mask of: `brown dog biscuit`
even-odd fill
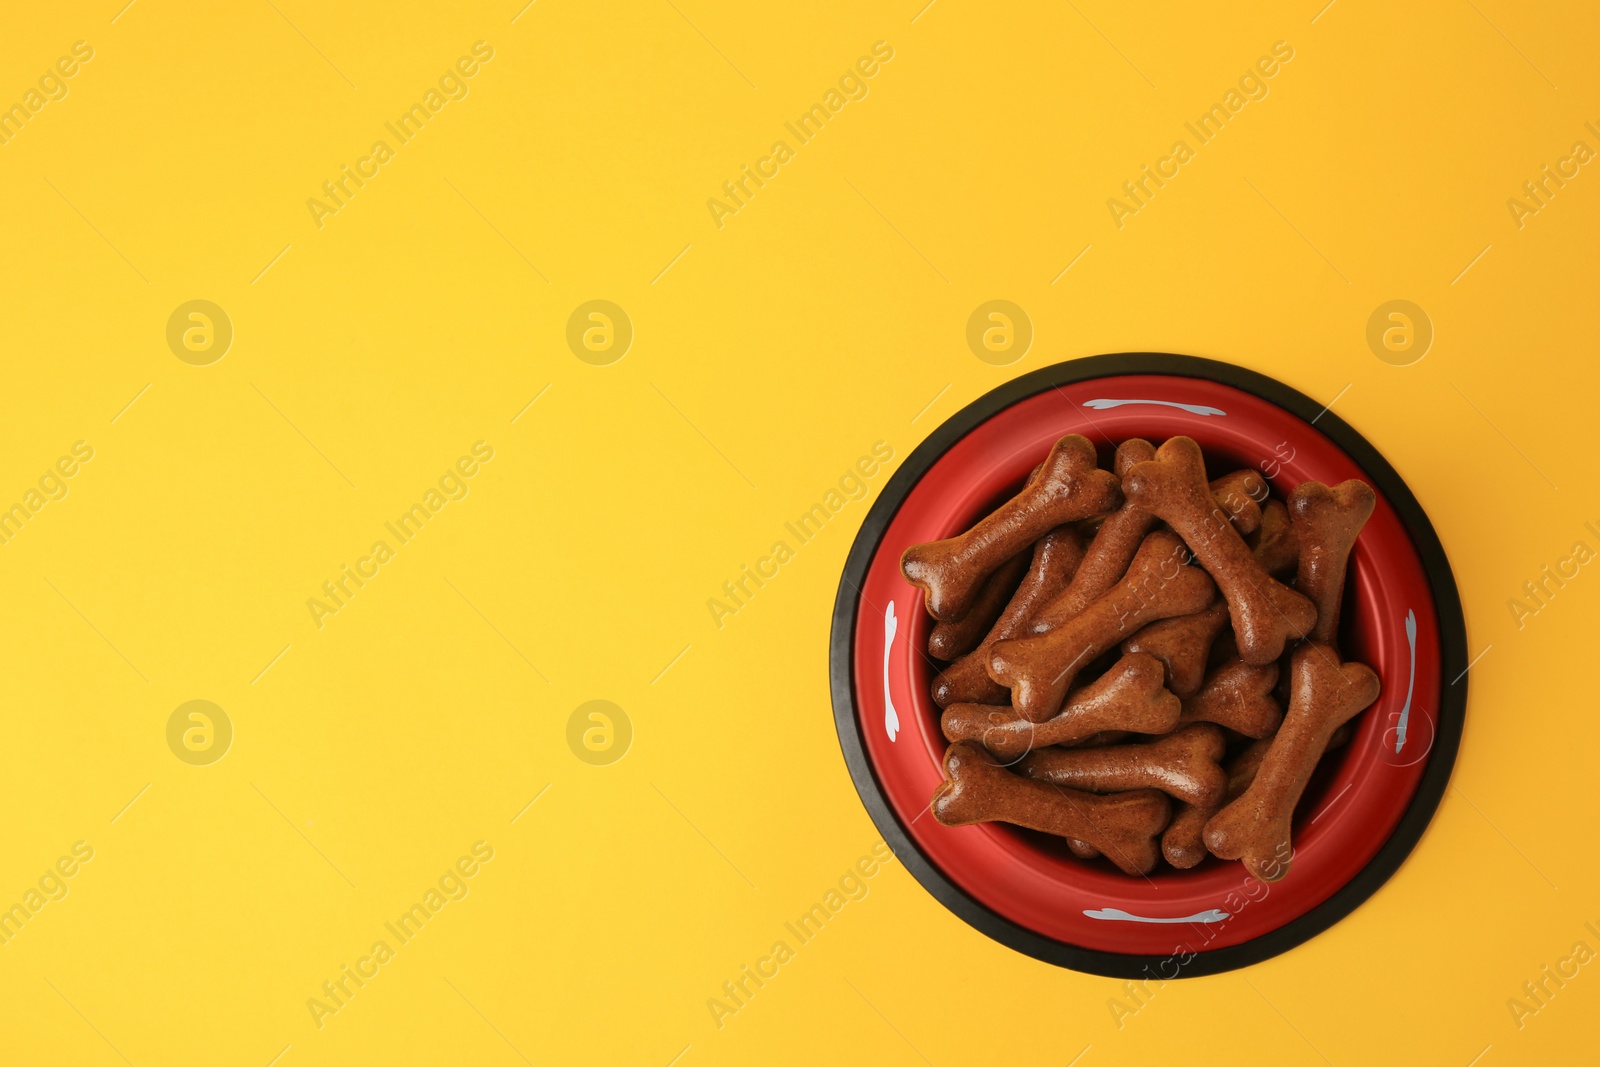
[[[1200,447],[1189,437],[1171,438],[1158,449],[1156,459],[1134,465],[1124,480],[1127,501],[1160,517],[1184,539],[1226,597],[1241,658],[1252,664],[1266,664],[1278,658],[1289,638],[1305,636],[1316,622],[1316,608],[1308,599],[1269,576],[1212,498]]]
[[[1242,859],[1249,873],[1266,883],[1286,874],[1292,859],[1291,825],[1294,808],[1335,730],[1376,701],[1382,685],[1373,670],[1359,663],[1342,663],[1330,645],[1307,643],[1295,651],[1291,666],[1292,688],[1288,713],[1270,745],[1250,786],[1207,823],[1202,837],[1212,853],[1226,859]]]
[[[1319,482],[1304,482],[1289,493],[1288,508],[1300,546],[1295,587],[1316,604],[1318,615],[1310,636],[1313,641],[1332,645],[1336,644],[1348,556],[1361,530],[1374,510],[1376,499],[1371,485],[1357,479],[1351,479],[1331,488]]]
[[[1180,869],[1190,869],[1202,862],[1208,853],[1201,838],[1205,823],[1221,808],[1214,806],[1200,806],[1188,804],[1179,804],[1175,808],[1172,820],[1163,833],[1161,843],[1163,856],[1172,867]]]
[[[1120,743],[1135,735],[1133,731],[1125,730],[1102,730],[1080,741],[1064,742],[1065,747],[1088,748],[1106,746]],[[1139,731],[1157,734],[1169,733],[1171,729],[1161,730]],[[1162,712],[1161,721],[1165,721],[1165,714]]]
[[[1226,602],[1218,598],[1207,608],[1197,613],[1161,620],[1147,625],[1121,644],[1123,653],[1146,653],[1161,661],[1165,670],[1167,687],[1181,699],[1194,695],[1203,683],[1211,648],[1217,637],[1226,626],[1229,618]]]
[[[1179,700],[1162,686],[1163,675],[1160,663],[1147,655],[1127,655],[1094,682],[1070,694],[1060,713],[1041,723],[1030,722],[1012,708],[972,704],[952,704],[941,715],[941,729],[949,742],[977,741],[1002,761],[1012,762],[1032,749],[1048,745],[1087,744],[1110,732],[1130,731],[1147,734],[1165,734],[1175,726],[1181,709]]]
[[[1299,541],[1287,508],[1282,502],[1274,498],[1263,504],[1261,523],[1252,543],[1252,550],[1262,567],[1270,576],[1281,580],[1294,575],[1299,557]]]
[[[1020,553],[1004,563],[987,578],[971,608],[958,620],[951,622],[936,622],[929,635],[928,652],[937,659],[952,661],[975,648],[997,620],[1016,591],[1029,565],[1029,556]]]
[[[1333,751],[1348,743],[1354,733],[1353,723],[1347,722],[1339,727],[1329,739],[1326,751]]]
[[[1253,741],[1228,762],[1225,768],[1228,774],[1228,799],[1234,799],[1241,795],[1254,779],[1262,761],[1272,742],[1272,738],[1264,738]]]
[[[1262,516],[1262,504],[1270,495],[1265,481],[1256,470],[1240,469],[1209,482],[1213,497],[1235,527],[1243,535],[1252,534],[1259,528]]]
[[[1022,633],[1034,612],[1063,589],[1083,558],[1083,538],[1070,525],[1056,528],[1035,544],[1029,571],[999,618],[977,646],[948,667],[935,678],[932,688],[933,699],[941,708],[958,703],[998,704],[1008,702],[1009,693],[989,677],[987,671],[988,652],[993,643]]]
[[[979,745],[963,742],[951,745],[944,758],[945,781],[937,788],[930,805],[936,820],[949,827],[989,821],[1000,821],[1091,844],[1127,874],[1144,874],[1153,869],[1159,857],[1157,837],[1170,817],[1171,803],[1165,794],[1157,790],[1142,790],[1103,796],[1064,788],[1017,776],[1003,768]]]
[[[1050,747],[1037,749],[1020,761],[1016,769],[1024,776],[1094,793],[1111,793],[1143,788],[1157,788],[1179,801],[1206,806],[1223,800],[1228,779],[1218,762],[1224,754],[1225,743],[1221,729],[1209,723],[1195,723],[1153,742],[1073,749]]]
[[[1083,560],[1068,586],[1036,612],[1029,624],[1029,633],[1042,633],[1055,628],[1082,612],[1089,604],[1105,594],[1125,575],[1130,563],[1155,521],[1153,515],[1125,503],[1106,517],[1094,534]],[[1155,457],[1155,448],[1147,440],[1135,438],[1122,443],[1115,453],[1114,468],[1119,479],[1136,464]]]
[[[1224,798],[1212,804],[1202,805],[1183,803],[1176,805],[1173,818],[1162,837],[1162,851],[1169,864],[1178,869],[1189,869],[1199,864],[1208,854],[1202,836],[1205,825],[1227,802],[1239,797],[1253,780],[1262,758],[1271,744],[1271,738],[1254,741],[1226,764],[1227,786]]]
[[[1257,739],[1269,736],[1278,728],[1283,718],[1283,710],[1272,694],[1280,672],[1277,662],[1257,667],[1234,658],[1214,669],[1198,692],[1184,701],[1179,723],[1204,722],[1216,723],[1247,737]]]
[[[1069,851],[1075,856],[1085,860],[1098,858],[1102,855],[1099,850],[1086,842],[1071,838],[1066,838],[1066,845]]]
[[[1111,511],[1122,503],[1116,475],[1097,467],[1094,447],[1084,436],[1067,435],[1054,444],[1039,473],[1022,491],[964,533],[949,539],[910,546],[903,554],[900,568],[908,581],[925,591],[927,609],[939,621],[957,620],[970,609],[985,578],[1002,563],[1058,525]]]
[[[1176,536],[1163,531],[1147,535],[1122,580],[1073,619],[1046,633],[996,642],[990,650],[989,671],[991,678],[1012,690],[1012,705],[1029,721],[1042,722],[1056,714],[1076,674],[1095,658],[1150,621],[1200,611],[1212,600],[1216,587],[1205,571],[1184,564],[1189,554]]]

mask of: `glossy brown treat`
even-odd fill
[[[1304,482],[1290,493],[1288,507],[1300,547],[1295,587],[1314,602],[1318,613],[1316,623],[1310,634],[1312,640],[1329,645],[1336,644],[1339,619],[1349,553],[1375,506],[1375,491],[1364,481],[1351,479],[1331,488],[1319,482]]]
[[[1295,806],[1335,730],[1376,701],[1382,686],[1373,670],[1359,663],[1341,663],[1332,645],[1307,643],[1295,651],[1291,667],[1292,689],[1288,713],[1268,749],[1250,786],[1207,823],[1202,837],[1212,853],[1226,859],[1242,859],[1249,873],[1266,883],[1284,877],[1292,860],[1291,823]]]
[[[935,658],[948,661],[954,660],[976,647],[1000,616],[1016,590],[1029,564],[1028,555],[1018,554],[1005,562],[986,579],[974,604],[961,619],[951,622],[936,622],[931,631],[928,642],[928,651]]]
[[[1278,499],[1269,499],[1263,506],[1260,527],[1255,536],[1252,550],[1264,570],[1271,576],[1280,580],[1294,575],[1299,557],[1299,541],[1286,506]]]
[[[1159,857],[1158,836],[1170,817],[1171,805],[1165,793],[1152,789],[1103,796],[1064,788],[1017,776],[1000,766],[981,746],[964,741],[950,746],[944,758],[945,781],[937,788],[930,805],[936,820],[949,827],[989,821],[1000,821],[1091,844],[1127,874],[1144,874],[1153,869]]]
[[[1167,522],[1185,540],[1226,597],[1241,658],[1258,666],[1276,660],[1290,638],[1305,636],[1316,622],[1316,607],[1305,597],[1269,576],[1211,496],[1200,448],[1191,438],[1179,436],[1170,439],[1158,449],[1156,459],[1135,465],[1123,480],[1128,501]]]
[[[1037,477],[1006,503],[964,533],[949,539],[910,546],[902,556],[901,569],[907,580],[925,591],[928,611],[939,621],[959,620],[972,606],[985,578],[1009,558],[1021,552],[1056,526],[1111,511],[1122,503],[1116,475],[1097,468],[1094,446],[1083,436],[1067,435],[1054,444]]]
[[[1229,620],[1226,602],[1219,598],[1201,612],[1158,621],[1147,625],[1122,643],[1121,650],[1125,653],[1145,653],[1153,656],[1164,665],[1167,688],[1182,699],[1194,695],[1203,684],[1212,645]]]
[[[1263,759],[1272,744],[1272,737],[1254,740],[1225,765],[1228,776],[1228,786],[1227,795],[1230,800],[1239,797],[1253,781]]]
[[[1201,611],[1215,595],[1215,584],[1203,570],[1184,564],[1190,553],[1174,534],[1157,531],[1146,536],[1122,580],[1073,619],[1046,633],[996,642],[990,650],[989,677],[1012,690],[1012,703],[1022,717],[1032,722],[1043,722],[1057,713],[1077,673],[1104,652],[1151,621]]]
[[[1082,559],[1084,551],[1083,539],[1071,526],[1062,526],[1052,531],[1035,544],[1030,569],[1003,612],[977,647],[948,667],[935,678],[932,688],[933,699],[941,708],[958,703],[999,704],[1009,702],[1009,693],[989,677],[987,671],[988,652],[993,643],[1022,633],[1034,612],[1064,588]]]
[[[1080,741],[1065,743],[1071,747],[1082,748],[1098,747],[1117,744],[1125,741],[1134,736],[1134,732],[1126,730],[1102,730]],[[1167,730],[1160,733],[1171,732]]]
[[[1353,723],[1347,722],[1338,728],[1330,738],[1326,750],[1330,752],[1342,747],[1349,742],[1354,733]]]
[[[1101,857],[1100,851],[1087,843],[1076,839],[1068,838],[1065,843],[1069,851],[1076,857],[1087,860]]]
[[[1221,729],[1209,723],[1197,723],[1153,742],[1093,748],[1038,748],[1018,763],[1017,770],[1024,776],[1095,793],[1111,793],[1143,788],[1158,788],[1176,800],[1199,805],[1216,804],[1224,798],[1228,779],[1219,763],[1225,752],[1225,743]]]
[[[1242,469],[1216,479],[1209,483],[1213,497],[1235,527],[1243,535],[1253,534],[1259,527],[1262,517],[1262,502],[1269,497],[1269,490],[1263,478],[1256,470]]]
[[[1253,739],[1268,737],[1277,729],[1283,718],[1283,711],[1272,693],[1280,672],[1277,663],[1255,667],[1235,658],[1214,669],[1198,693],[1183,702],[1179,725],[1195,722],[1213,722]]]
[[[1071,583],[1058,595],[1039,609],[1028,624],[1030,633],[1043,633],[1055,628],[1074,617],[1116,585],[1126,573],[1129,565],[1155,520],[1149,513],[1125,503],[1101,522]],[[1155,448],[1147,440],[1135,438],[1122,443],[1115,453],[1114,468],[1119,479],[1136,464],[1155,457]]]
[[[1188,804],[1179,804],[1175,808],[1172,820],[1162,835],[1162,852],[1169,865],[1178,869],[1191,869],[1203,861],[1208,853],[1201,837],[1205,824],[1221,808],[1216,806],[1199,806]]]
[[[1002,761],[1012,762],[1034,748],[1050,745],[1086,744],[1108,732],[1168,733],[1176,724],[1181,709],[1179,699],[1162,687],[1163,672],[1159,662],[1148,656],[1135,654],[1124,657],[1098,680],[1070,695],[1060,713],[1042,723],[1032,723],[1012,708],[970,704],[955,704],[945,709],[941,717],[941,730],[950,742],[969,741],[980,743]]]
[[[1253,742],[1226,764],[1227,786],[1225,798],[1209,806],[1181,803],[1176,806],[1173,819],[1163,834],[1162,851],[1169,864],[1178,869],[1189,869],[1199,864],[1208,853],[1202,837],[1205,825],[1227,802],[1239,797],[1253,780],[1262,758],[1271,744],[1271,738]]]

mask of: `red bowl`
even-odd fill
[[[1464,620],[1449,564],[1428,519],[1397,474],[1364,439],[1323,405],[1271,379],[1228,364],[1178,355],[1124,354],[1078,360],[1035,372],[985,395],[946,422],[907,458],[872,509],[848,558],[834,613],[831,665],[836,724],[847,764],[863,801],[890,845],[924,886],[956,914],[994,939],[1050,963],[1114,977],[1193,976],[1240,967],[1286,950],[1335,923],[1378,888],[1410,853],[1436,808],[1454,762],[1464,715],[1467,665]],[[931,624],[920,592],[900,574],[900,555],[912,544],[949,537],[965,529],[1016,489],[1059,436],[1080,433],[1098,445],[1107,464],[1114,445],[1130,437],[1191,436],[1220,473],[1244,467],[1260,470],[1280,498],[1303,481],[1367,480],[1378,502],[1352,553],[1341,634],[1344,656],[1371,665],[1384,684],[1380,699],[1357,719],[1351,743],[1325,757],[1296,810],[1292,869],[1279,883],[1259,883],[1237,863],[1210,859],[1186,872],[1163,866],[1147,877],[1129,877],[1102,860],[1079,861],[1055,838],[1002,824],[945,827],[927,814],[947,745],[929,689],[939,666],[924,653]]]

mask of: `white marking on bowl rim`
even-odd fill
[[[1208,923],[1222,922],[1231,917],[1229,913],[1218,909],[1209,909],[1189,916],[1173,917],[1152,917],[1136,915],[1117,908],[1104,908],[1096,910],[1084,910],[1083,915],[1098,920],[1138,922],[1161,924],[1173,924],[1199,922]]]
[[[1405,625],[1405,630],[1410,650],[1410,673],[1405,701],[1399,716],[1396,731],[1397,737],[1395,749],[1396,754],[1400,753],[1405,743],[1414,689],[1417,647],[1417,625],[1414,611],[1408,609]]]
[[[898,627],[894,602],[891,601],[884,613],[884,632],[883,677],[885,712],[884,724],[888,738],[891,743],[895,741],[899,728],[898,715],[893,703],[890,688],[889,662],[893,643]]]
[[[1203,405],[1194,405],[1168,401],[1148,399],[1106,399],[1102,398],[1085,401],[1084,406],[1098,410],[1102,410],[1127,405],[1152,405],[1169,407],[1178,409],[1202,416],[1227,416],[1226,412],[1220,409]]]

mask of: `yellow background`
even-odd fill
[[[1598,176],[1589,165],[1519,230],[1505,202],[1600,123],[1594,18],[1565,5],[1485,1],[1275,4],[1250,12],[1105,4],[581,2],[325,5],[296,0],[110,0],[13,8],[0,32],[0,103],[20,99],[78,39],[96,54],[1,152],[0,506],[19,500],[76,440],[96,454],[0,553],[5,716],[0,785],[0,906],[19,900],[77,840],[96,854],[0,953],[6,1063],[138,1064],[963,1063],[1546,1063],[1591,1060],[1600,982],[1586,967],[1519,1029],[1506,1004],[1600,920],[1592,785],[1598,740],[1592,666],[1599,579],[1583,571],[1519,629],[1506,604],[1600,520],[1592,457]],[[853,502],[720,630],[705,605],[880,439],[902,458],[958,407],[1018,373],[1083,354],[1144,348],[1219,357],[1274,375],[1334,408],[1385,452],[1432,515],[1459,578],[1474,656],[1467,732],[1451,790],[1414,856],[1368,904],[1309,944],[1245,972],[1167,984],[1118,1029],[1106,1004],[1124,985],[1049,967],[996,945],[952,917],[894,864],[719,1030],[705,1006],[878,840],[841,763],[827,694],[827,625],[840,567],[869,503]],[[480,439],[496,449],[469,488],[319,630],[305,604]],[[320,230],[305,204],[480,39],[495,49],[469,86]],[[895,57],[744,209],[717,228],[705,204],[881,39]],[[480,839],[495,859],[320,1030],[305,1005]],[[1281,39],[1295,58],[1121,230],[1105,205]],[[993,297],[1022,305],[1037,334],[1024,359],[1000,369],[977,360],[963,339],[969,313]],[[223,306],[236,328],[231,351],[210,367],[180,363],[164,340],[172,309],[199,297]],[[1438,334],[1424,360],[1397,368],[1367,349],[1367,316],[1397,297],[1423,306]],[[588,366],[564,341],[571,310],[598,297],[626,308],[636,339],[620,363]],[[166,747],[167,717],[191,698],[225,708],[236,736],[220,763],[189,767]],[[591,767],[567,747],[567,717],[591,698],[619,704],[635,731],[623,760]]]

